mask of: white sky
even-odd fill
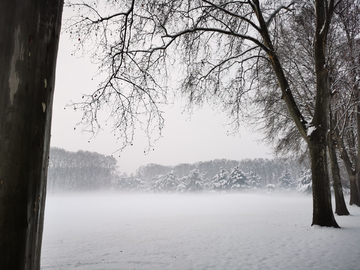
[[[95,75],[97,67],[91,64],[89,59],[71,56],[73,49],[73,43],[63,34],[60,43],[57,64],[57,72],[53,112],[51,146],[63,148],[70,151],[84,150],[93,151],[106,155],[113,155],[117,158],[120,172],[134,173],[139,166],[154,163],[165,165],[176,165],[180,163],[193,163],[199,161],[205,161],[224,158],[238,160],[249,158],[271,158],[271,150],[259,141],[260,135],[252,134],[244,129],[240,131],[238,136],[227,136],[226,115],[213,112],[210,108],[206,107],[195,112],[191,117],[187,114],[182,114],[182,102],[176,103],[165,111],[165,127],[163,131],[163,137],[155,145],[155,149],[145,155],[144,150],[148,144],[144,134],[136,134],[137,138],[133,146],[126,149],[121,153],[114,152],[121,147],[121,141],[117,142],[112,133],[104,131],[100,133],[94,138],[88,133],[82,133],[80,126],[75,130],[73,129],[80,120],[82,115],[69,108],[63,108],[72,101],[81,101],[81,94],[91,92],[96,89],[97,84]]]

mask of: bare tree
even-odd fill
[[[336,151],[336,140],[333,135],[334,127],[334,122],[332,118],[332,113],[330,110],[330,128],[331,132],[328,133],[327,139],[329,156],[331,172],[332,172],[333,187],[335,198],[335,213],[338,215],[348,215],[350,214],[346,206],[341,178],[339,165],[338,161],[338,157]]]
[[[299,106],[307,119],[312,119],[315,106],[316,84],[316,74],[314,68],[314,38],[316,27],[316,18],[312,7],[304,5],[300,12],[289,18],[288,23],[282,26],[277,33],[280,37],[274,46],[280,56],[286,76],[294,90],[294,95],[299,102]],[[255,110],[258,116],[253,120],[258,128],[265,133],[267,141],[273,144],[276,153],[296,155],[302,160],[309,154],[308,147],[288,115],[277,91],[277,85],[275,76],[271,72],[271,68],[264,60],[264,64],[260,68],[263,74],[260,78],[261,80],[261,87],[257,94],[255,101]],[[329,36],[329,41],[327,47],[327,64],[331,72],[331,77],[333,78],[343,73],[337,62],[344,63],[343,59],[339,61],[338,56],[342,52],[341,45],[343,42],[340,36],[342,32],[339,23],[339,17],[335,15]],[[339,215],[348,214],[343,194],[336,151],[334,141],[329,133],[328,144],[329,158],[332,170],[333,185],[336,199],[336,213]],[[330,85],[332,89],[341,87],[339,84],[335,85],[331,80]],[[337,103],[337,96],[332,95],[332,104]]]
[[[128,98],[118,83],[124,83],[131,89],[136,91],[135,96],[151,98],[153,91],[157,94],[162,85],[158,83],[159,76],[165,76],[171,71],[180,74],[181,88],[191,104],[201,105],[204,101],[210,101],[215,107],[221,106],[238,120],[246,111],[247,100],[252,100],[254,96],[251,90],[258,89],[258,77],[253,75],[262,59],[268,62],[276,78],[278,95],[285,104],[290,118],[309,147],[312,163],[314,208],[312,225],[317,225],[338,227],[332,211],[326,153],[326,138],[328,127],[330,91],[329,72],[326,60],[326,44],[331,21],[335,7],[340,1],[326,0],[312,2],[292,1],[268,1],[262,4],[258,1],[210,1],[206,0],[188,1],[171,0],[153,1],[132,0],[120,5],[115,1],[111,1],[114,12],[102,13],[98,6],[80,3],[71,5],[80,8],[82,14],[72,22],[71,33],[81,42],[95,38],[95,43],[101,46],[102,53],[96,49],[94,53],[102,63],[102,67],[110,75],[82,109],[93,112],[92,105],[107,101],[107,92]],[[287,23],[287,17],[301,11],[303,7],[310,5],[315,15],[315,30],[313,54],[315,81],[315,92],[312,119],[308,118],[294,92],[282,64],[282,58],[276,50],[274,45],[277,41],[277,32],[281,26]],[[173,63],[180,64],[174,68]],[[168,78],[174,79],[170,74]],[[130,97],[135,94],[131,92]]]
[[[0,253],[1,269],[40,269],[40,258],[46,189],[47,167],[49,149],[50,133],[55,76],[55,70],[60,29],[63,1],[34,0],[28,1],[20,0],[0,1],[0,62],[1,66],[0,79],[0,224]]]
[[[360,19],[359,15],[360,9],[360,5],[359,1],[343,1],[339,7],[339,11],[337,15],[337,20],[339,27],[337,50],[333,51],[336,58],[336,68],[339,72],[333,75],[334,79],[334,95],[335,99],[334,106],[334,118],[337,120],[334,131],[341,156],[343,160],[350,179],[351,194],[350,195],[350,204],[354,204],[360,207],[360,166],[359,162],[360,156],[360,109],[359,94],[360,62],[359,58],[360,46]]]

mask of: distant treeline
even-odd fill
[[[150,164],[140,167],[135,175],[130,175],[124,174],[115,180],[113,188],[118,190],[137,191],[164,192],[180,192],[203,191],[219,192],[249,190],[292,190],[297,189],[302,192],[311,192],[311,174],[308,167],[304,164],[300,164],[296,160],[276,158],[278,159],[247,159],[240,161],[222,159],[196,163],[192,164],[181,164],[174,166],[165,166],[157,164]]]
[[[117,176],[116,174],[117,162],[115,158],[111,156],[106,156],[93,152],[84,151],[72,152],[57,148],[52,147],[50,151],[48,173],[48,191],[52,192],[63,191],[110,189],[114,180]]]
[[[105,156],[97,153],[84,151],[71,152],[58,148],[51,148],[50,153],[48,176],[48,191],[53,192],[88,190],[120,190],[127,191],[162,192],[219,191],[262,189],[268,190],[277,189],[293,189],[297,188],[303,191],[309,190],[311,186],[311,175],[307,166],[291,159],[247,159],[240,161],[222,159],[191,164],[180,164],[176,166],[166,166],[155,164],[150,164],[140,167],[135,174],[130,175],[118,173],[116,159],[111,156]]]
[[[297,160],[285,158],[265,159],[259,158],[257,159],[246,159],[239,161],[234,160],[220,159],[203,162],[199,162],[192,164],[181,164],[174,166],[165,166],[157,164],[149,164],[145,166],[142,166],[138,169],[136,174],[140,176],[145,180],[149,180],[160,175],[165,175],[171,172],[178,178],[186,177],[191,171],[196,169],[208,179],[213,179],[216,174],[222,169],[231,172],[231,170],[237,166],[239,166],[244,173],[251,174],[256,174],[260,177],[263,184],[276,184],[278,180],[285,171],[289,172],[291,175],[291,180],[294,181],[300,177],[301,172],[310,168],[304,164],[300,164]]]
[[[165,174],[160,174],[150,178],[143,177],[139,174],[128,176],[125,174],[116,179],[112,189],[127,191],[136,191],[162,193],[177,192],[181,193],[192,192],[233,192],[253,190],[259,190],[271,191],[276,190],[287,191],[296,189],[303,193],[311,193],[311,174],[309,170],[305,170],[300,173],[300,178],[294,180],[290,171],[285,170],[274,183],[267,183],[255,172],[245,173],[239,166],[235,166],[230,172],[221,167],[219,172],[210,179],[205,173],[201,173],[198,169],[191,170],[188,174],[180,178],[176,176],[173,171]]]

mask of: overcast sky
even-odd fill
[[[110,130],[101,132],[94,139],[90,133],[81,133],[81,126],[74,128],[81,119],[81,115],[70,108],[63,108],[72,101],[80,101],[83,93],[90,93],[96,88],[99,78],[94,78],[97,68],[86,57],[80,58],[72,56],[73,45],[66,35],[62,35],[58,54],[56,84],[53,111],[51,146],[63,148],[70,151],[84,150],[89,151],[95,151],[105,155],[113,155],[117,158],[120,172],[134,173],[139,166],[154,163],[165,165],[176,165],[180,163],[191,163],[216,159],[230,159],[239,160],[247,158],[272,158],[271,150],[259,141],[260,135],[250,133],[244,128],[235,136],[227,136],[228,127],[226,126],[227,120],[225,114],[215,114],[208,106],[195,112],[190,118],[189,114],[182,114],[183,102],[176,103],[165,110],[165,127],[163,131],[163,136],[155,145],[154,150],[145,155],[144,150],[148,144],[144,134],[136,134],[136,140],[133,146],[126,149],[122,152],[115,153],[121,146],[121,142],[117,142]]]

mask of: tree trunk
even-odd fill
[[[46,187],[47,168],[49,149],[50,133],[56,62],[60,29],[63,0],[12,0],[10,1],[0,1],[0,64],[1,68],[0,77],[0,259],[1,269],[11,269],[32,270],[40,269],[40,257],[42,237]]]
[[[356,108],[356,112],[357,132],[357,148],[356,146],[357,151],[357,155],[355,159],[355,186],[357,193],[357,198],[356,205],[360,207],[360,132],[360,97],[359,78],[358,80],[359,71],[358,74],[354,74],[353,78],[354,80],[354,87],[353,91],[355,94],[357,104]],[[355,61],[353,61],[353,64],[355,64]]]
[[[348,209],[347,209],[343,193],[343,191],[340,174],[340,170],[338,164],[335,147],[334,142],[332,138],[330,132],[328,135],[328,149],[331,166],[331,169],[333,181],[333,187],[335,198],[335,213],[338,215],[349,215]]]
[[[358,189],[356,181],[357,181],[355,173],[351,173],[350,175],[349,173],[350,181],[350,200],[349,204],[351,205],[355,205],[360,207],[360,198]]]
[[[331,195],[328,171],[327,166],[326,145],[325,140],[326,142],[326,130],[319,128],[311,134],[309,143],[309,147],[311,158],[312,180],[313,208],[313,218],[312,225],[317,225],[331,227],[339,227],[335,220],[332,208],[331,199]]]

